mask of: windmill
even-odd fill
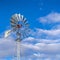
[[[28,26],[29,26],[28,22],[24,16],[20,14],[16,14],[12,15],[12,16],[10,20],[11,28],[12,29],[5,32],[5,37],[6,37],[12,32],[16,34],[16,40],[15,40],[17,44],[17,60],[20,60],[20,43],[22,40],[23,39],[27,37],[29,33],[29,31]]]

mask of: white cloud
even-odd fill
[[[60,13],[51,13],[46,16],[42,17],[39,18],[39,19],[41,23],[59,23],[60,21]]]
[[[27,58],[27,60],[31,59],[31,60],[35,58],[35,60],[38,60],[41,59],[42,60],[43,58],[45,58],[45,60],[47,59],[50,58],[50,60],[51,60],[52,58],[57,58],[57,59],[60,59],[59,56],[60,56],[60,43],[59,42],[56,42],[57,40],[54,40],[53,43],[50,40],[47,40],[45,39],[45,40],[44,39],[40,39],[39,42],[36,42],[35,44],[32,44],[32,43],[28,43],[28,41],[30,42],[31,40],[29,40],[30,39],[30,37],[25,39],[25,40],[21,42],[21,45],[20,46],[21,46],[21,60],[23,59],[23,60]],[[6,40],[5,38],[0,38],[0,58],[7,57],[7,56],[16,56],[16,42],[12,38],[7,38]],[[33,40],[33,37],[31,37],[32,40],[34,41],[38,41],[38,39],[35,40],[35,37],[34,40]],[[46,43],[46,41],[50,42],[50,43]],[[28,39],[28,40],[27,40]],[[58,40],[59,41],[59,40]],[[26,42],[25,42],[26,41]]]
[[[32,34],[34,35],[31,35],[36,37],[34,38],[38,38],[47,39],[52,39],[57,40],[55,39],[60,39],[60,29],[48,30],[47,30],[36,28],[34,32],[36,32]]]
[[[4,38],[0,38],[0,58],[9,56],[13,56],[15,54],[15,50],[16,48],[15,47],[16,43],[14,42],[12,38],[8,38],[6,39]]]
[[[47,27],[49,29],[60,29],[59,25],[60,27],[60,13],[54,12],[50,13],[48,15],[38,18],[38,20],[42,25],[45,29]]]

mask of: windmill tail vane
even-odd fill
[[[6,32],[5,30],[5,34],[4,37],[7,38],[10,34],[11,30],[7,30]]]

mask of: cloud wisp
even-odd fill
[[[53,23],[59,23],[60,21],[60,13],[53,13],[55,12],[48,14],[47,16],[41,17],[39,18],[40,22],[45,24],[46,23],[50,23],[48,24]]]

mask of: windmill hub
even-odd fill
[[[17,24],[16,28],[21,28],[22,26],[23,25]]]

